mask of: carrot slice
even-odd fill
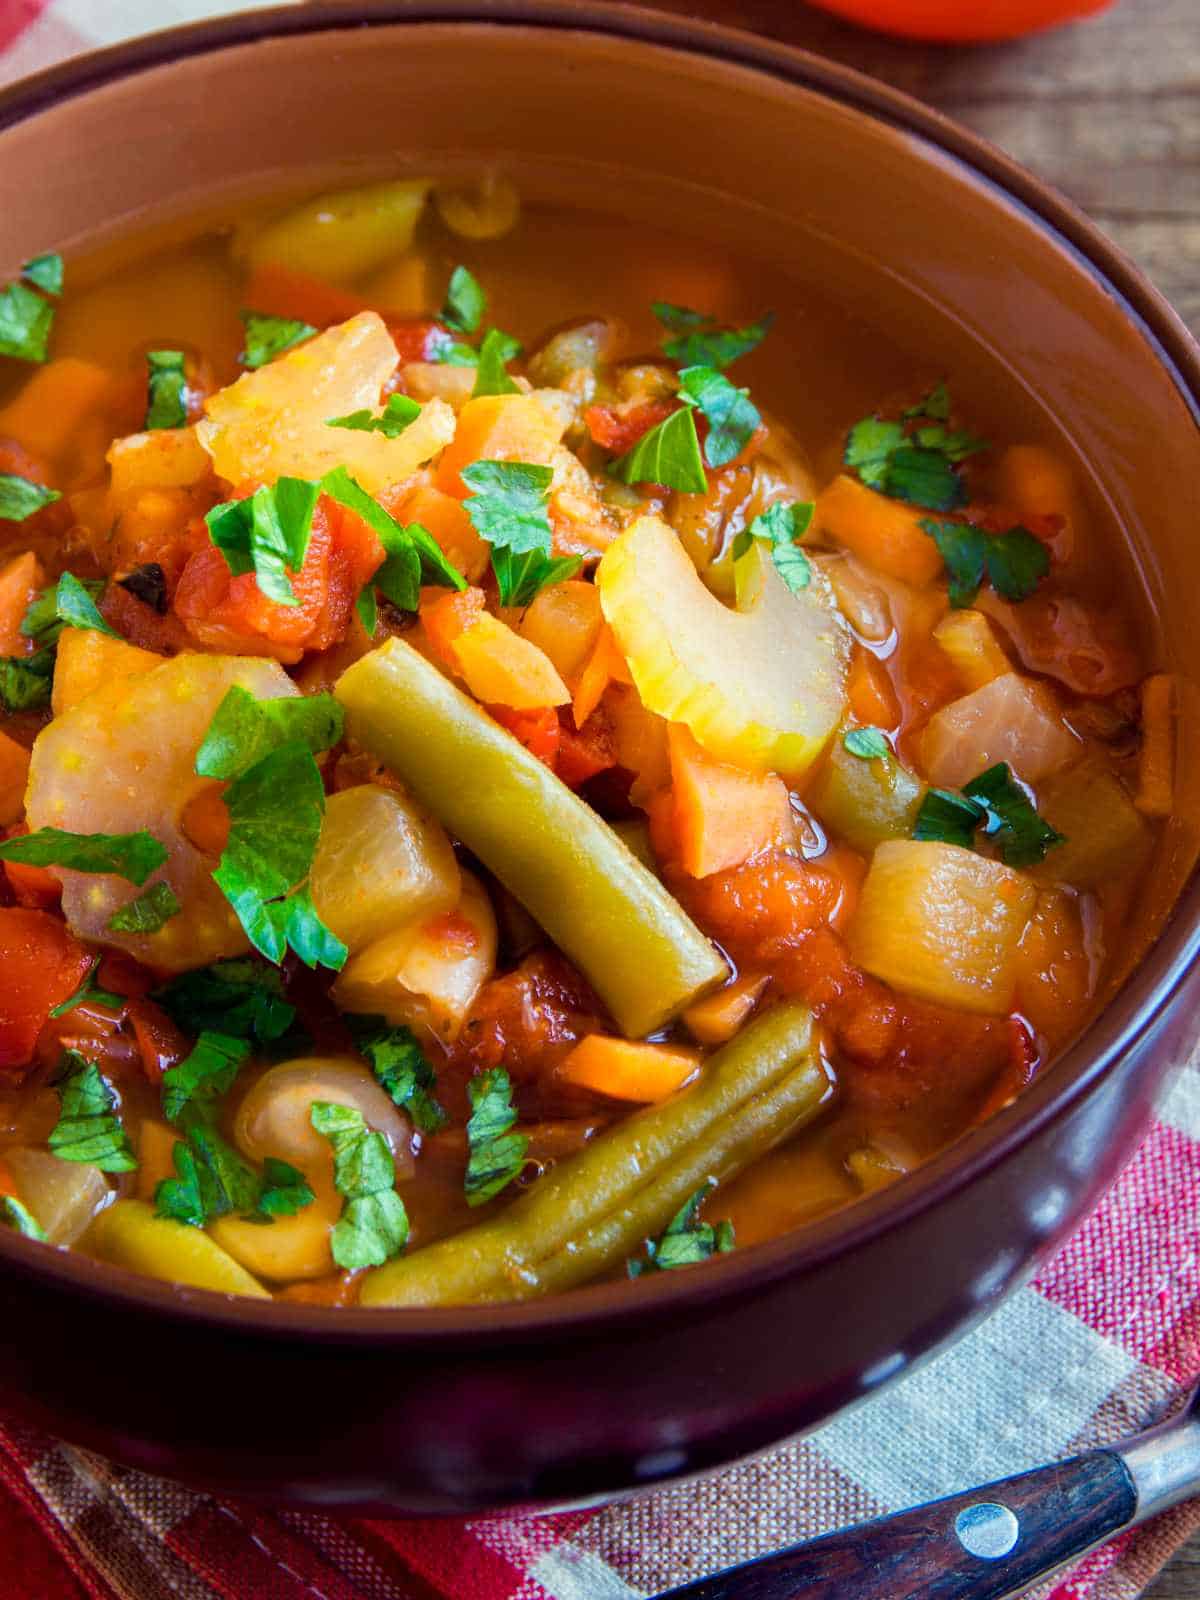
[[[931,513],[882,496],[846,475],[838,475],[817,499],[815,525],[879,572],[919,587],[932,583],[942,572],[942,558],[933,539],[922,530],[919,523]]]
[[[370,307],[368,300],[310,275],[273,262],[267,262],[256,269],[245,288],[244,304],[257,311],[280,317],[298,319],[320,329],[343,321]]]
[[[471,492],[460,476],[461,469],[481,459],[547,464],[562,435],[563,427],[535,398],[521,394],[474,397],[461,408],[454,439],[446,446],[440,462],[436,485],[442,491],[463,499]]]
[[[763,850],[793,841],[794,823],[787,786],[776,775],[751,773],[712,759],[681,724],[670,727],[669,739],[678,857],[682,869],[692,877],[703,877],[735,867]]]
[[[751,1015],[768,982],[767,976],[749,974],[738,979],[687,1009],[682,1019],[689,1032],[702,1044],[719,1045],[731,1038]]]
[[[597,1091],[613,1098],[648,1103],[665,1099],[686,1083],[700,1065],[700,1053],[694,1050],[658,1044],[637,1043],[617,1038],[594,1034],[580,1041],[560,1065],[558,1072],[560,1080]]]
[[[850,708],[856,720],[863,726],[876,726],[889,731],[896,728],[900,720],[900,709],[893,685],[885,667],[874,655],[857,642],[853,648],[847,683],[847,690]]]

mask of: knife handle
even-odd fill
[[[1121,1456],[1109,1451],[1096,1451],[913,1509],[834,1533],[669,1591],[657,1600],[874,1600],[1002,1600],[1124,1527],[1137,1512],[1138,1498],[1134,1482]]]

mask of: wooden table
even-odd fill
[[[1073,198],[1141,265],[1200,337],[1200,0],[1120,0],[1112,12],[1086,23],[1006,45],[968,48],[909,44],[860,31],[810,9],[798,0],[648,0],[664,9],[726,21],[805,47],[876,76],[936,106],[989,138]],[[1196,1538],[1149,1590],[1145,1600],[1200,1600],[1200,1537]],[[985,5],[989,0],[959,0],[964,8]]]

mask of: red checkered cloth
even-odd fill
[[[0,1427],[0,1597],[11,1600],[437,1600],[629,1600],[799,1539],[1018,1471],[1132,1433],[1174,1408],[1200,1369],[1200,1071],[1193,1063],[1172,1090],[1151,1133],[1103,1205],[1033,1283],[1011,1296],[987,1323],[936,1361],[812,1436],[699,1483],[682,1484],[602,1509],[556,1516],[390,1523],[261,1510],[214,1500],[14,1427]],[[0,0],[0,83],[70,54],[150,28],[246,8],[233,0]],[[1132,1600],[1200,1521],[1200,1502],[1110,1544],[1035,1593],[1045,1600]]]

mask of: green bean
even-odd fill
[[[349,668],[334,690],[347,712],[347,732],[401,777],[419,800],[482,860],[589,979],[623,1034],[636,1038],[654,1031],[727,977],[726,962],[657,879],[598,815],[410,645],[394,638]]]
[[[696,1083],[670,1100],[635,1114],[553,1169],[498,1216],[374,1270],[362,1284],[363,1305],[405,1306],[472,1303],[522,1299],[571,1288],[621,1265],[666,1224],[694,1191],[708,1180],[725,1181],[813,1118],[828,1098],[832,1084],[815,1045],[808,1007],[788,1002],[764,1013],[706,1062]]]

